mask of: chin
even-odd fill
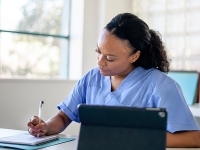
[[[106,76],[110,76],[110,74],[105,72],[100,71],[101,75]]]
[[[109,76],[105,73],[99,72],[101,73],[101,75],[105,76]]]

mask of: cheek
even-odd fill
[[[107,69],[105,70],[107,70],[105,74],[103,75],[110,76],[118,75],[124,72],[130,67],[130,63],[126,62],[128,61],[122,61],[124,62],[115,63],[111,63],[107,64]]]
[[[119,72],[123,70],[128,67],[128,64],[126,63],[119,63],[115,64],[111,64],[108,66],[109,70],[113,73]]]

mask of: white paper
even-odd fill
[[[29,134],[29,133],[26,133],[22,134],[11,136],[0,138],[0,142],[3,143],[19,144],[32,145],[36,145],[46,142],[58,139],[59,137],[55,135],[49,136],[39,137],[35,137]]]

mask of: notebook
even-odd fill
[[[77,150],[86,150],[90,149],[101,150],[123,150],[121,149],[130,150],[156,150],[154,149],[165,150],[166,148],[166,133],[167,113],[165,109],[161,108],[137,108],[133,107],[111,106],[102,106],[86,105],[82,104],[78,106],[78,110],[79,120],[81,123]]]
[[[1,138],[0,137],[0,142],[3,143],[17,144],[30,145],[34,146],[37,145],[41,144],[55,140],[58,140],[59,137],[55,135],[49,136],[39,137],[35,137],[31,135],[28,133],[25,133],[16,135],[12,136],[9,136]]]

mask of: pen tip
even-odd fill
[[[40,101],[40,106],[41,108],[44,103],[44,101]]]

